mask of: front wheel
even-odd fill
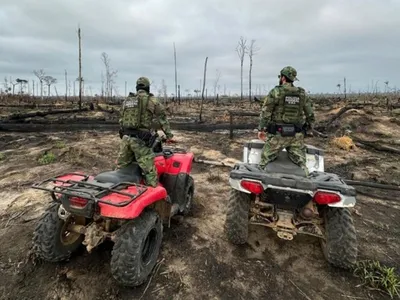
[[[114,239],[115,243],[112,251],[111,266],[111,272],[114,277],[121,285],[133,287],[143,284],[147,279],[156,264],[161,245],[162,237],[162,225],[161,220],[156,212],[152,210],[146,210],[137,218],[127,223],[118,230]]]
[[[347,269],[352,268],[356,262],[358,253],[356,232],[350,211],[346,208],[326,207],[324,212],[325,234],[326,240],[321,240],[321,244],[324,255],[328,262],[335,266]]]
[[[189,175],[188,180],[185,190],[185,196],[184,194],[185,199],[184,206],[182,210],[182,214],[185,216],[189,214],[191,210],[193,205],[194,191],[195,187],[194,185],[194,181],[192,176],[190,176]]]
[[[250,205],[250,195],[236,190],[235,189],[231,189],[227,207],[226,220],[226,230],[227,236],[230,242],[234,244],[244,244],[247,242],[248,234],[248,224]]]
[[[33,248],[37,255],[46,261],[53,262],[60,262],[68,259],[72,253],[78,249],[84,239],[84,235],[69,231],[67,227],[71,224],[85,225],[86,221],[85,217],[81,217],[70,215],[65,221],[59,218],[58,211],[61,204],[52,202],[39,220],[33,234]]]

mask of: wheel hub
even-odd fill
[[[81,233],[75,232],[71,230],[70,229],[71,226],[77,225],[81,225],[81,226],[85,225],[86,221],[87,220],[83,217],[70,215],[64,220],[64,222],[63,226],[60,232],[60,239],[62,244],[66,246],[75,243],[77,239],[79,239],[81,235]]]

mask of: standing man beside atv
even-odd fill
[[[144,173],[146,184],[155,187],[157,186],[157,172],[154,163],[154,154],[152,149],[156,136],[156,129],[153,121],[157,121],[160,125],[166,136],[170,142],[173,136],[171,132],[169,123],[167,119],[164,107],[154,95],[150,93],[150,82],[148,78],[144,77],[139,77],[136,83],[136,94],[131,95],[124,101],[121,114],[120,122],[120,137],[122,138],[117,163],[117,168],[121,168],[126,166],[136,160],[136,161]]]
[[[304,135],[307,130],[311,132],[315,119],[310,100],[307,96],[303,88],[294,86],[293,82],[297,80],[297,72],[292,66],[287,66],[282,69],[278,77],[280,78],[279,85],[272,89],[264,100],[260,116],[258,138],[266,142],[263,148],[261,156],[260,167],[263,168],[270,162],[276,159],[283,148],[286,148],[289,157],[293,162],[301,167],[308,176],[308,169],[306,165],[306,149],[304,143]]]

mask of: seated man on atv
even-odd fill
[[[307,96],[303,88],[294,86],[293,82],[297,80],[297,72],[292,66],[287,66],[282,69],[278,77],[280,78],[279,85],[273,88],[263,102],[262,109],[260,116],[258,138],[266,142],[263,148],[261,156],[260,167],[263,168],[270,162],[276,159],[281,151],[286,148],[289,157],[293,162],[301,167],[305,172],[307,177],[308,171],[306,164],[306,149],[304,143],[304,134],[306,130],[311,132],[315,119],[310,100]]]
[[[146,184],[155,187],[157,186],[157,172],[154,163],[154,154],[152,148],[156,135],[155,125],[153,121],[158,121],[168,140],[171,141],[173,135],[171,132],[169,123],[167,119],[164,107],[154,95],[150,93],[150,82],[148,78],[144,77],[139,77],[136,83],[136,94],[131,95],[124,101],[119,122],[121,127],[120,132],[121,141],[117,163],[117,168],[122,168],[136,161],[144,173]]]

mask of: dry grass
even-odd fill
[[[339,148],[347,151],[354,150],[357,148],[353,141],[350,137],[346,136],[341,136],[343,137],[335,138],[331,141],[331,144]]]
[[[219,170],[215,169],[209,172],[207,176],[207,181],[211,183],[217,183],[223,181],[223,179],[221,175]]]

